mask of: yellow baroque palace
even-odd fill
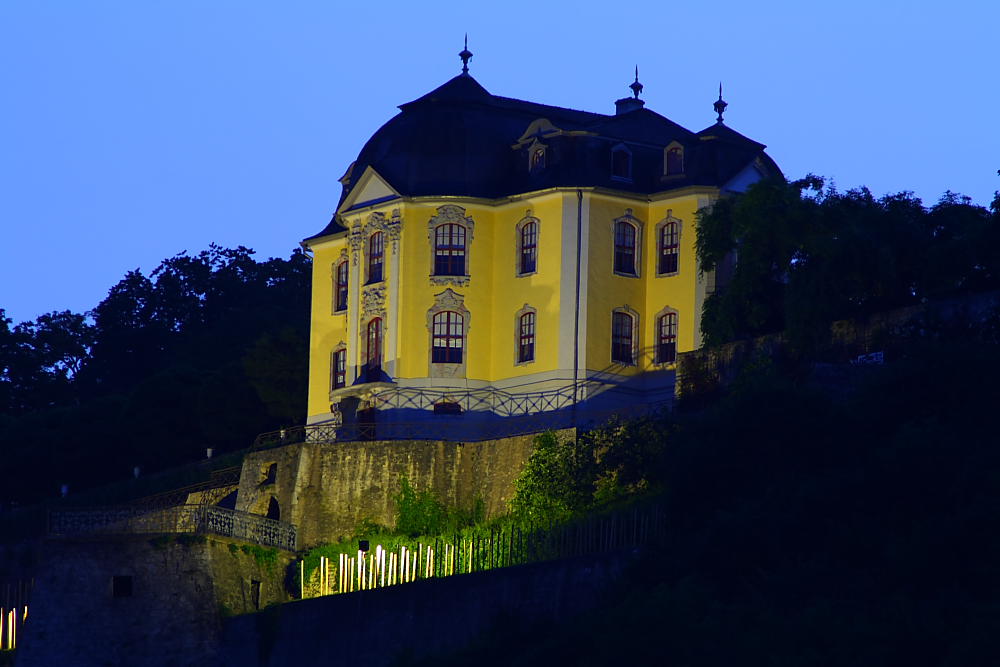
[[[399,113],[374,134],[341,179],[344,191],[330,224],[302,243],[313,255],[308,423],[338,427],[342,439],[496,435],[498,427],[523,430],[591,424],[611,414],[669,402],[673,395],[675,355],[701,346],[699,323],[704,299],[715,287],[716,275],[699,273],[695,253],[695,213],[724,194],[781,172],[759,144],[726,127],[721,118],[726,105],[719,93],[717,122],[696,134],[644,107],[637,75],[632,96],[617,101],[615,115],[584,112],[492,95],[467,72],[468,51],[463,51],[464,72],[419,99],[402,105]]]

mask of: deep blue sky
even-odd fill
[[[329,2],[4,0],[0,6],[0,305],[15,322],[57,309],[88,310],[130,269],[152,270],[160,260],[184,250],[195,253],[212,243],[253,247],[261,257],[284,256],[327,222],[340,193],[338,179],[369,136],[395,113],[396,105],[418,97],[458,73],[462,34],[468,30],[474,77],[495,94],[611,114],[614,100],[626,94],[637,63],[648,107],[695,131],[713,123],[712,103],[723,80],[729,126],[768,145],[768,152],[792,179],[810,171],[833,179],[841,190],[866,184],[877,195],[909,189],[931,204],[948,188],[987,205],[1000,185],[1000,145],[996,33],[1000,11],[995,0],[939,2],[610,2],[542,3]]]

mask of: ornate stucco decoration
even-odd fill
[[[449,204],[437,208],[437,213],[428,220],[428,238],[432,271],[430,278],[430,284],[437,285],[468,286],[470,282],[471,252],[475,224],[473,218],[465,214],[465,208]],[[465,265],[466,275],[433,275],[435,248],[435,231],[437,227],[444,224],[459,224],[465,228]]]
[[[348,240],[351,251],[352,263],[356,265],[359,263],[360,253],[364,238],[360,221],[355,221],[350,230]]]
[[[362,320],[368,320],[374,317],[384,317],[386,300],[386,287],[382,284],[377,284],[365,288],[361,294],[361,306]]]
[[[391,244],[391,250],[393,255],[397,255],[401,231],[401,217],[398,209],[393,209],[390,220],[385,224],[387,236]]]

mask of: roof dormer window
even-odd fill
[[[673,142],[664,150],[664,175],[669,176],[676,176],[683,175],[684,171],[684,150],[682,145],[677,142]]]
[[[620,144],[612,149],[611,160],[611,175],[614,180],[626,180],[630,181],[632,178],[632,154],[624,144]]]
[[[533,173],[544,169],[546,165],[546,147],[541,144],[537,143],[529,149],[529,171]]]

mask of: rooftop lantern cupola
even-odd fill
[[[620,99],[616,101],[616,115],[620,115],[643,108],[645,103],[639,96],[643,89],[643,85],[638,81],[638,68],[636,65],[635,74],[635,80],[629,87],[633,92],[633,97],[628,97]]]

